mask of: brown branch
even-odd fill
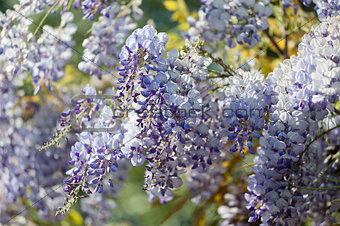
[[[273,36],[269,34],[269,33],[268,29],[267,29],[263,31],[264,33],[269,39],[274,46],[276,50],[278,55],[279,55],[281,59],[285,59],[284,55],[285,55],[283,51],[278,45],[275,40]]]
[[[283,51],[284,55],[284,59],[288,58],[289,57],[288,52],[288,36],[287,32],[289,28],[289,20],[285,20],[287,21],[287,25],[285,27],[285,34],[284,36],[285,42],[284,53]],[[284,18],[287,18],[287,14],[286,9],[283,5]]]
[[[340,115],[340,110],[339,110],[334,107],[334,112],[339,115]]]
[[[211,56],[213,55],[200,47],[200,52],[204,54],[205,55],[206,55],[211,58],[213,62],[219,65],[223,68],[223,72],[227,73],[230,76],[224,76],[227,77],[232,76],[236,74],[234,70],[228,65],[227,66],[219,56],[218,58]]]

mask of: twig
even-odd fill
[[[44,16],[43,19],[42,19],[34,32],[34,36],[37,34],[38,30],[39,30],[46,19],[57,5],[59,4],[60,0],[56,1]]]
[[[271,34],[270,36],[268,29],[267,29],[263,31],[264,33],[269,39],[274,46],[277,51],[277,53],[280,57],[281,59],[285,59],[283,50],[279,47],[274,38]]]
[[[291,185],[298,188],[306,190],[326,190],[339,189],[340,187],[340,186],[337,186],[325,188],[315,188],[300,186],[295,184],[288,180],[287,182]]]
[[[289,20],[285,20],[287,21],[287,25],[285,27],[284,35],[285,43],[284,52],[283,50],[284,56],[283,56],[284,58],[285,59],[289,57],[288,52],[288,36],[287,32],[289,28]],[[287,18],[287,14],[286,9],[283,5],[284,18]]]
[[[312,167],[316,170],[321,174],[321,176],[325,177],[325,178],[334,182],[339,183],[340,181],[332,179],[333,178],[330,178],[327,176],[322,172],[311,162]],[[319,181],[319,178],[318,179]]]
[[[334,112],[339,115],[340,115],[340,110],[339,110],[334,107]]]
[[[237,73],[235,73],[235,72],[230,66],[226,65],[220,57],[217,58],[212,56],[212,54],[201,48],[203,47],[199,46],[200,52],[201,52],[209,57],[213,60],[213,62],[219,65],[224,69],[222,70],[228,74],[229,75],[225,77],[227,77],[232,76]]]
[[[230,74],[228,73],[218,71],[210,69],[209,68],[209,72],[211,72],[217,74],[216,76],[206,76],[206,78],[223,78],[230,77]]]
[[[334,127],[325,131],[314,138],[306,147],[301,154],[299,158],[298,163],[300,162],[304,154],[308,149],[312,143],[313,143],[321,137],[325,135],[335,129],[340,127],[340,125],[338,125]]]

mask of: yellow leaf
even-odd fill
[[[165,1],[164,0],[163,4],[165,8],[169,11],[176,11],[178,9],[178,5],[176,1],[172,1],[169,0]]]
[[[213,197],[215,202],[218,202],[222,200],[223,198],[223,194],[218,193],[213,196],[215,197]]]
[[[66,65],[65,68],[65,76],[58,81],[58,84],[65,86],[71,85],[73,83],[78,83],[83,82],[85,81],[81,79],[83,78],[87,78],[82,74],[82,72],[77,69],[77,68],[72,65]]]
[[[339,97],[337,102],[335,104],[335,108],[338,110],[340,110],[340,97]]]
[[[205,224],[205,211],[204,206],[197,208],[194,212],[193,221],[192,225],[195,226],[204,226]]]
[[[65,68],[65,76],[61,79],[59,81],[60,84],[64,85],[73,80],[74,79],[74,75],[76,72],[76,70],[73,65],[66,65]]]
[[[282,33],[280,29],[280,27],[277,22],[275,18],[268,18],[268,21],[270,29],[273,29],[271,30],[275,33],[274,34],[281,37]]]
[[[78,225],[82,225],[83,223],[83,219],[81,215],[76,211],[74,210],[70,210],[69,212],[69,216],[73,222],[74,224]]]
[[[20,101],[23,102],[34,102],[38,103],[40,101],[40,97],[37,95],[33,96],[28,96],[22,97]]]
[[[180,11],[176,11],[176,13],[175,11],[171,17],[171,19],[175,21],[179,21],[181,23],[186,22],[186,18],[183,14],[182,15]]]
[[[167,50],[171,50],[178,47],[179,46],[184,46],[184,41],[181,37],[181,36],[175,33],[170,33],[168,34],[169,40],[166,46]]]
[[[177,0],[178,6],[178,8],[181,13],[184,17],[188,17],[189,16],[189,12],[186,4],[184,0]]]
[[[278,58],[277,59],[265,58],[262,61],[262,66],[263,64],[262,70],[262,74],[263,72],[266,76],[267,75],[271,72],[273,72],[274,68],[276,68],[278,63],[282,62],[282,60]]]
[[[179,24],[178,28],[181,30],[186,31],[190,28],[189,24],[187,23],[183,23]]]

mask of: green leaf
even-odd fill
[[[161,222],[160,224],[162,224],[168,220],[170,218],[177,212],[182,209],[185,204],[189,199],[189,195],[188,197],[186,197],[178,202],[174,207],[174,208],[171,209],[166,216]]]

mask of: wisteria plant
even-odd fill
[[[136,166],[144,172],[144,184],[137,189],[145,191],[151,206],[166,205],[177,202],[160,221],[152,221],[157,225],[165,222],[189,202],[194,206],[188,225],[335,225],[340,222],[340,20],[340,0],[201,0],[199,8],[192,1],[173,0],[160,3],[163,20],[175,25],[164,33],[157,17],[153,17],[149,7],[155,2],[135,0],[20,0],[17,4],[4,3],[6,10],[0,14],[0,224],[9,225],[45,224],[50,221],[60,225],[68,217],[73,224],[75,216],[81,215],[81,224],[94,225],[114,224],[113,212],[121,207],[115,201]],[[207,217],[213,208],[214,217]],[[137,225],[149,225],[140,221]]]

